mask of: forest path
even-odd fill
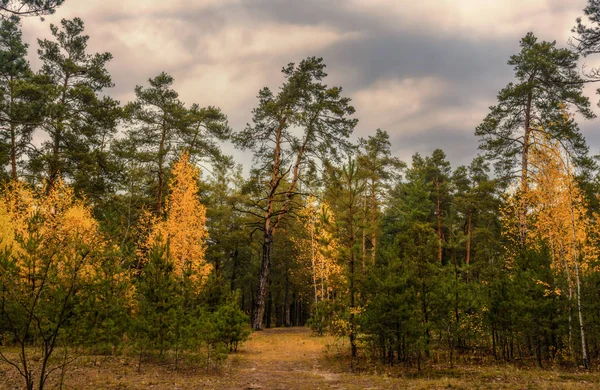
[[[238,353],[233,355],[233,360],[229,376],[231,388],[240,389],[330,389],[365,388],[364,384],[360,386],[351,386],[356,376],[350,375],[351,379],[345,374],[336,373],[329,370],[323,365],[327,338],[311,336],[310,330],[306,328],[275,328],[253,333],[250,340],[243,344]]]

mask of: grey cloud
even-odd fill
[[[115,57],[110,67],[116,86],[110,93],[124,101],[131,98],[134,86],[165,70],[176,78],[176,89],[181,89],[184,100],[222,106],[234,129],[240,129],[250,120],[257,90],[265,84],[275,89],[281,81],[280,68],[288,62],[297,61],[308,55],[324,56],[330,76],[326,83],[343,86],[347,95],[351,97],[389,82],[411,79],[434,78],[447,86],[442,93],[426,96],[413,116],[395,118],[380,124],[368,104],[356,114],[359,119],[364,118],[357,129],[357,137],[366,135],[381,126],[390,133],[394,148],[404,160],[416,152],[426,154],[438,147],[443,148],[455,165],[468,163],[477,152],[477,140],[473,134],[474,128],[485,114],[485,107],[494,104],[498,91],[512,79],[512,71],[506,63],[510,55],[518,51],[518,39],[526,33],[529,26],[535,33],[537,25],[526,24],[530,15],[519,15],[518,28],[508,36],[483,33],[466,38],[463,31],[440,31],[426,21],[427,13],[409,15],[414,22],[406,25],[390,16],[384,17],[350,6],[343,0],[253,0],[214,2],[204,7],[192,6],[200,4],[192,0],[178,7],[153,8],[148,0],[122,0],[123,8],[104,9],[101,1],[90,1],[89,8],[74,5],[77,0],[68,0],[50,20],[55,23],[62,17],[72,17],[76,7],[86,24],[86,31],[91,37],[91,49],[97,51],[110,50]],[[320,46],[307,47],[296,41],[288,47],[248,53],[232,59],[226,56],[209,57],[209,50],[223,51],[232,55],[252,44],[249,37],[231,40],[224,39],[222,48],[208,48],[202,38],[224,35],[242,27],[249,33],[271,25],[283,26],[276,36],[262,35],[253,38],[264,40],[260,44],[270,47],[271,40],[285,38],[285,28],[308,27],[352,35]],[[157,36],[146,36],[146,40],[165,39],[178,49],[171,48],[172,61],[160,61],[166,54],[144,46],[143,41],[135,46],[127,46],[128,36],[122,36],[129,24],[143,19],[151,25],[167,21],[181,21],[181,28],[156,30]],[[586,1],[567,2],[560,0],[549,0],[540,7],[551,20],[549,26],[571,25],[573,20],[564,21],[581,11]],[[410,128],[419,117],[441,116],[447,112],[453,113],[452,122],[444,127],[438,119],[416,133]],[[600,146],[600,137],[595,134],[595,123],[581,125],[594,153]],[[543,26],[540,39],[561,41],[568,32]],[[207,82],[220,82],[223,77],[232,87],[224,90],[206,86]],[[226,150],[235,154],[239,161],[248,162],[246,154],[236,152],[228,146]],[[33,54],[37,46],[33,37],[27,36]],[[143,13],[135,12],[138,4],[147,6]],[[533,7],[540,3],[532,0]]]
[[[405,162],[410,162],[413,154],[418,153],[424,156],[430,155],[435,149],[442,149],[446,154],[453,168],[463,165],[467,165],[471,163],[472,159],[477,153],[477,147],[478,141],[472,134],[466,133],[461,129],[451,128],[434,128],[431,132],[414,134],[406,136],[399,134],[395,134],[391,136],[391,142],[393,143],[396,154]]]

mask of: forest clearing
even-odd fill
[[[387,367],[370,367],[365,363],[358,362],[358,371],[352,373],[350,356],[337,354],[340,347],[332,336],[316,337],[306,328],[277,328],[253,333],[249,341],[216,371],[208,373],[191,365],[177,370],[161,364],[145,366],[141,373],[137,372],[135,360],[125,357],[102,356],[97,358],[84,356],[65,373],[64,388],[90,389],[248,389],[293,390],[316,389],[532,389],[563,389],[567,390],[600,388],[600,374],[576,370],[521,368],[511,365],[460,366],[453,369],[443,366],[421,370]],[[0,385],[0,390],[19,389],[6,383]],[[0,363],[0,374],[11,372]]]
[[[366,388],[595,388],[600,382],[600,101],[600,0],[447,1],[343,0],[334,3],[315,0],[0,0],[0,388],[235,388],[245,389]]]

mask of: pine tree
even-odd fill
[[[530,32],[520,41],[521,51],[510,57],[508,64],[514,67],[516,83],[510,83],[498,93],[498,105],[490,107],[490,112],[474,133],[480,137],[480,148],[487,152],[487,157],[497,162],[496,168],[505,179],[520,177],[520,192],[527,192],[529,185],[529,157],[533,139],[533,133],[542,129],[553,139],[563,142],[578,164],[585,163],[587,147],[575,121],[571,120],[566,123],[561,120],[563,106],[571,107],[579,112],[584,118],[589,119],[594,117],[588,98],[583,95],[583,81],[577,71],[578,55],[566,49],[556,48],[556,42],[538,42],[536,37]],[[521,235],[524,242],[527,233],[526,218],[527,208],[526,199],[522,197],[521,214]]]
[[[34,89],[31,83],[32,73],[26,58],[28,45],[23,42],[20,21],[16,16],[11,18],[2,20],[0,28],[0,124],[2,131],[0,141],[0,165],[10,165],[10,177],[15,181],[18,177],[18,169],[22,158],[31,139],[35,121],[39,118],[40,106],[31,100],[37,97],[31,93]]]
[[[164,72],[149,80],[149,87],[135,86],[136,100],[125,107],[129,127],[127,138],[116,144],[117,153],[126,160],[132,160],[133,164],[143,168],[149,176],[148,181],[152,182],[156,215],[162,213],[165,187],[167,183],[167,169],[170,163],[176,159],[183,149],[187,150],[192,160],[210,157],[217,160],[225,159],[213,139],[226,139],[229,134],[226,118],[219,109],[214,107],[202,108],[195,104],[189,109],[178,99],[178,94],[172,87],[174,78]]]
[[[399,170],[403,165],[398,158],[392,156],[391,149],[391,145],[388,133],[380,129],[377,129],[375,135],[359,140],[361,150],[358,158],[358,162],[362,174],[367,181],[367,189],[368,193],[365,197],[369,197],[369,218],[368,229],[365,229],[364,241],[366,238],[366,230],[370,231],[371,263],[374,264],[376,256],[378,228],[380,213],[380,205],[393,184],[399,177]]]
[[[106,96],[98,96],[102,91],[113,86],[110,76],[105,66],[112,57],[110,53],[87,54],[86,50],[89,37],[83,34],[84,26],[82,19],[76,18],[72,20],[62,19],[60,28],[51,24],[51,32],[54,40],[40,40],[38,53],[42,62],[40,73],[42,79],[40,88],[44,90],[45,115],[40,127],[50,140],[44,142],[41,148],[30,156],[30,169],[47,180],[47,188],[49,192],[60,176],[71,182],[78,191],[82,191],[93,199],[97,199],[110,189],[109,169],[110,165],[108,150],[109,142],[116,131],[116,124],[120,115],[118,102]]]
[[[54,13],[56,8],[63,4],[65,0],[0,0],[0,15],[3,19],[7,19],[13,16],[41,16]]]
[[[473,259],[473,252],[482,252],[477,249],[473,250],[474,245],[490,249],[494,248],[493,242],[488,242],[482,246],[478,244],[477,236],[494,238],[496,234],[493,230],[498,227],[494,222],[497,215],[496,211],[499,206],[498,190],[496,182],[489,177],[489,166],[482,156],[477,156],[468,167],[459,167],[453,172],[452,179],[455,190],[453,204],[454,210],[460,214],[459,218],[464,221],[462,230],[465,240],[465,254],[464,261],[469,266]],[[481,260],[485,260],[486,256],[481,256]]]
[[[572,28],[572,32],[577,34],[570,43],[575,48],[577,52],[585,56],[592,54],[596,54],[600,52],[600,26],[598,25],[600,22],[600,1],[596,0],[589,0],[583,11],[590,24],[586,24],[582,18],[578,17],[576,20],[576,26]],[[598,76],[598,71],[594,69],[592,76]]]
[[[303,175],[301,170],[306,170],[315,161],[310,158],[334,158],[338,148],[348,149],[349,145],[347,139],[356,124],[356,120],[349,117],[354,113],[354,109],[350,104],[350,99],[342,96],[340,87],[328,87],[321,82],[326,76],[322,59],[312,57],[301,61],[298,65],[291,63],[282,70],[286,81],[276,95],[267,87],[258,92],[259,106],[253,110],[253,125],[248,125],[245,130],[236,135],[236,144],[243,149],[253,149],[257,163],[256,180],[263,186],[265,197],[257,201],[258,211],[256,215],[260,220],[258,227],[263,234],[261,267],[253,317],[253,328],[259,330],[262,326],[271,260],[274,235],[282,220],[291,210],[298,191],[299,182]]]

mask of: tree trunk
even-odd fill
[[[289,292],[289,269],[286,273],[285,284],[284,304],[283,313],[283,324],[286,328],[291,326],[290,313]]]
[[[158,185],[156,207],[156,211],[159,216],[163,208],[162,207],[163,188],[164,174],[164,145],[166,137],[166,120],[163,116],[162,130],[161,139],[159,144],[158,161]]]
[[[441,203],[439,189],[439,181],[437,178],[434,183],[436,190],[436,213],[437,225],[438,247],[438,252],[437,259],[439,263],[442,263],[443,252],[442,239],[442,228],[441,207]]]
[[[349,337],[351,346],[352,359],[357,357],[356,333],[355,322],[355,315],[354,311],[355,307],[355,257],[356,231],[354,221],[354,217],[355,213],[353,205],[354,203],[354,197],[352,193],[352,178],[348,177],[349,198],[348,220],[349,240],[349,246],[350,254],[349,258],[350,278],[349,282],[350,304],[350,313],[349,317],[350,327],[350,333]]]
[[[50,165],[50,173],[47,186],[46,192],[50,193],[58,177],[60,169],[60,146],[63,133],[63,127],[64,125],[63,118],[59,116],[56,120],[56,126],[54,130],[53,151],[52,159]],[[70,77],[67,73],[64,80],[62,94],[60,103],[64,110],[67,96],[67,89]]]
[[[581,338],[582,358],[582,363],[587,370],[589,367],[587,350],[585,338],[585,333],[584,326],[582,309],[581,304],[581,292],[579,270],[578,264],[576,261],[575,266],[576,275],[577,291],[577,297],[578,313],[580,329]]]
[[[314,300],[315,304],[318,300],[317,287],[317,274],[316,276],[317,271],[316,266],[315,235],[315,217],[311,215],[310,235],[311,233],[311,261],[313,278],[314,296]]]
[[[566,260],[563,254],[564,252],[562,248],[562,243],[561,248],[560,254],[563,260],[563,266],[564,266],[567,278],[568,290],[569,312],[568,324],[569,324],[568,344],[569,351],[572,356],[573,354],[573,343],[572,320],[572,313],[573,285],[568,265]]]
[[[265,316],[266,328],[271,328],[272,322],[271,323],[272,317],[272,312],[273,302],[272,293],[270,287],[270,280],[268,284],[269,288],[267,294],[268,297],[267,302],[265,309]]]
[[[585,338],[585,333],[583,315],[581,305],[581,288],[579,268],[578,261],[579,263],[579,259],[577,244],[576,223],[575,221],[574,204],[572,197],[572,189],[569,187],[569,194],[571,217],[571,222],[573,246],[573,260],[575,267],[577,294],[577,300],[578,314],[580,329],[582,353],[582,363],[587,370],[589,367],[587,350]]]
[[[254,305],[254,317],[252,326],[254,330],[263,330],[263,318],[265,310],[265,302],[268,286],[268,279],[269,275],[272,245],[272,234],[267,231],[264,234],[264,240],[262,246],[262,256],[256,298]]]
[[[366,259],[367,253],[366,254],[367,231],[367,199],[366,194],[367,193],[363,194],[363,216],[362,239],[362,273],[366,275]]]
[[[466,251],[466,255],[465,262],[468,266],[470,263],[471,252],[472,228],[472,210],[469,210],[469,212],[467,222],[467,234]]]
[[[16,152],[17,154],[16,147],[16,139],[15,124],[11,122],[10,126],[11,138],[11,150],[10,154],[11,164],[11,175],[12,179],[16,181],[17,179],[17,173]]]
[[[528,156],[530,144],[531,124],[531,116],[532,94],[530,91],[527,98],[525,117],[525,121],[524,125],[525,129],[525,133],[523,139],[522,157],[521,178],[521,207],[519,219],[520,219],[520,233],[521,243],[525,244],[527,233],[527,206],[526,195],[528,192]]]
[[[13,90],[11,87],[10,101],[11,121],[10,125],[11,141],[11,150],[10,154],[11,164],[11,175],[13,180],[17,181],[17,169],[16,156],[17,152],[16,141],[16,126],[14,122],[14,117],[13,113],[14,103]]]
[[[354,320],[355,296],[355,288],[354,281],[355,265],[354,252],[352,249],[350,256],[350,291],[350,313],[349,317],[350,325],[350,334],[349,336],[350,340],[352,357],[355,358],[357,357],[356,337]]]
[[[376,257],[377,239],[376,235],[377,231],[376,226],[376,184],[374,180],[372,180],[371,187],[371,244],[372,242],[371,257],[372,265],[376,264],[375,263]]]

